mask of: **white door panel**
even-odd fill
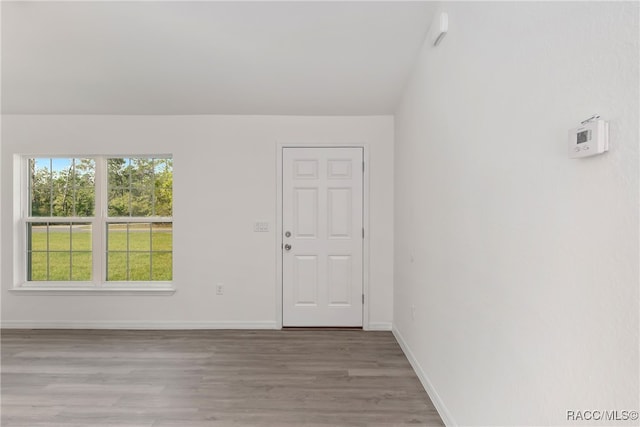
[[[362,170],[363,152],[362,148],[283,148],[283,326],[362,326],[363,254],[362,226],[363,222],[363,175]]]
[[[327,200],[328,239],[350,239],[353,237],[352,210],[352,195],[351,188],[328,188],[327,193]]]

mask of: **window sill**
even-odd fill
[[[176,288],[170,287],[143,288],[137,287],[103,287],[99,288],[95,287],[60,287],[24,286],[10,289],[9,292],[18,295],[172,295],[176,292]]]

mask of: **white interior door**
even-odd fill
[[[283,148],[283,237],[283,326],[362,326],[363,298],[363,148],[326,148]]]

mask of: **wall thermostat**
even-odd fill
[[[607,121],[600,119],[600,116],[595,115],[590,118],[581,122],[581,125],[569,131],[568,149],[569,158],[579,158],[591,156],[604,153],[609,150],[609,143],[608,139],[609,133],[609,127]]]

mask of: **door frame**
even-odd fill
[[[282,227],[283,213],[283,149],[288,148],[361,148],[363,152],[363,159],[365,166],[363,177],[363,226],[365,230],[363,242],[362,263],[363,292],[364,297],[362,326],[364,330],[369,330],[369,288],[370,252],[369,248],[370,244],[369,197],[370,190],[369,171],[369,147],[367,143],[287,143],[277,142],[276,147],[276,224],[276,250],[276,329],[282,329],[283,325],[283,270],[282,237],[283,231]]]

